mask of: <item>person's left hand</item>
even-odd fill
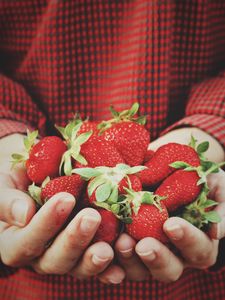
[[[201,269],[205,269],[215,264],[218,253],[218,249],[219,239],[225,237],[225,172],[221,170],[219,173],[208,175],[208,184],[211,190],[210,197],[219,203],[216,209],[223,220],[218,224],[213,224],[208,235],[198,229],[188,222],[183,219],[176,217],[169,218],[164,224],[164,230],[171,242],[176,248],[180,255],[176,254],[165,245],[153,238],[148,237],[143,239],[137,243],[127,234],[123,233],[117,241],[115,247],[119,261],[125,270],[128,279],[139,281],[146,279],[151,275],[156,279],[163,282],[171,282],[177,280],[182,275],[183,271],[186,267]]]
[[[159,281],[168,282],[174,281],[180,278],[185,268],[189,268],[205,269],[215,264],[218,253],[219,240],[225,237],[225,172],[221,170],[219,173],[210,174],[207,178],[208,184],[210,191],[209,198],[219,202],[215,209],[223,220],[218,224],[213,224],[209,233],[207,234],[198,229],[188,222],[183,219],[176,217],[169,218],[164,224],[164,230],[176,250],[173,251],[157,240],[149,237],[141,240],[138,243],[125,232],[120,236],[115,245],[115,249],[118,258],[126,273],[127,278],[132,280],[139,281],[145,280],[151,275]],[[224,153],[220,145],[213,138],[197,128],[183,128],[169,133],[161,137],[152,143],[149,148],[156,150],[160,146],[166,143],[175,141],[179,143],[188,143],[192,133],[199,141],[209,140],[212,146],[207,153],[209,159],[218,162],[224,159]]]

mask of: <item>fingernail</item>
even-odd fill
[[[13,218],[15,224],[21,226],[25,225],[27,217],[28,208],[28,204],[23,201],[19,199],[18,200],[14,200],[12,204],[11,210],[11,214]]]
[[[122,255],[124,258],[128,258],[132,257],[133,253],[133,248],[128,248],[130,249],[120,250],[121,257]]]
[[[99,266],[102,265],[110,260],[110,258],[106,257],[108,258],[104,258],[97,256],[95,253],[92,257],[92,261],[94,264]]]
[[[166,230],[169,235],[171,239],[175,240],[179,240],[183,238],[184,234],[184,232],[181,226],[177,224],[173,224],[173,225],[166,227]]]
[[[83,216],[81,222],[80,227],[81,231],[86,232],[84,233],[92,232],[96,227],[99,223],[100,220],[98,218],[89,216]]]
[[[150,250],[146,252],[138,252],[138,254],[139,256],[144,258],[148,260],[149,261],[153,261],[156,257],[156,253],[152,250]]]

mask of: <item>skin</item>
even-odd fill
[[[213,224],[209,236],[199,230],[189,223],[182,219],[177,217],[170,217],[164,224],[164,230],[172,243],[180,252],[179,256],[155,239],[151,238],[146,238],[136,243],[131,237],[126,234],[121,235],[117,241],[115,247],[120,262],[124,268],[128,278],[132,280],[143,280],[149,277],[150,273],[156,279],[163,282],[172,282],[178,280],[182,274],[185,268],[205,269],[215,264],[218,253],[218,248],[219,240],[225,236],[225,180],[225,172],[221,170],[219,172],[208,176],[207,180],[210,191],[209,197],[218,202],[216,210],[223,220],[218,224]],[[218,163],[224,161],[224,151],[220,144],[213,138],[201,130],[196,128],[183,128],[172,131],[153,142],[149,145],[149,149],[155,150],[162,145],[171,142],[176,142],[185,144],[189,143],[191,133],[199,142],[208,140],[210,143],[210,147],[206,154],[209,159]]]
[[[25,192],[29,183],[28,179],[22,166],[12,169],[10,161],[11,157],[10,148],[15,152],[20,153],[23,148],[23,135],[14,134],[1,139],[0,141],[1,157],[0,166],[0,257],[3,263],[11,267],[30,266],[38,273],[43,274],[70,274],[79,279],[84,279],[101,273],[104,278],[104,282],[114,284],[120,283],[125,278],[125,273],[122,268],[116,265],[110,265],[114,256],[114,252],[110,245],[104,242],[100,242],[91,244],[94,235],[101,221],[101,216],[97,211],[91,208],[86,208],[79,212],[62,231],[62,227],[75,205],[75,199],[71,194],[65,193],[60,193],[52,197],[37,213],[34,202]]]
[[[177,280],[182,274],[184,269],[190,267],[200,269],[207,268],[215,263],[218,252],[218,241],[225,236],[225,192],[224,188],[225,182],[225,174],[222,170],[217,174],[213,174],[208,177],[208,182],[211,192],[210,197],[219,203],[216,209],[222,218],[222,222],[213,226],[209,237],[184,220],[174,217],[167,220],[164,224],[164,230],[176,248],[180,250],[181,256],[177,255],[155,239],[147,238],[137,242],[124,232],[120,235],[113,249],[105,242],[92,243],[92,239],[100,223],[101,218],[98,212],[90,207],[79,212],[63,230],[61,229],[75,204],[75,200],[73,196],[67,193],[60,193],[51,198],[37,213],[32,199],[24,193],[29,183],[21,166],[11,170],[10,165],[11,154],[8,149],[20,153],[23,146],[23,135],[13,134],[0,140],[0,236],[0,257],[4,264],[14,267],[31,265],[35,271],[41,274],[70,274],[80,279],[85,279],[91,276],[97,276],[102,283],[109,284],[118,284],[126,277],[131,280],[140,281],[148,279],[150,275],[162,282],[169,282]],[[187,143],[191,133],[199,140],[209,140],[211,146],[207,154],[210,160],[219,162],[224,160],[224,151],[217,141],[204,132],[196,128],[184,128],[172,131],[150,144],[150,148],[155,150],[161,145],[171,141]],[[112,260],[115,256],[120,265],[116,265]]]

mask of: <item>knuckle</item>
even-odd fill
[[[193,262],[199,264],[204,264],[209,261],[210,261],[212,255],[211,254],[209,251],[203,251],[203,252],[198,255],[197,255],[194,257],[192,259]]]
[[[78,236],[79,235],[75,232],[71,232],[69,230],[66,234],[66,240],[65,247],[71,249],[71,248],[74,249],[74,248],[79,249],[79,248],[82,249],[86,247],[90,242],[90,236],[87,234],[83,234],[83,233]]]
[[[74,232],[67,231],[66,233],[66,237],[65,241],[66,239],[65,246],[63,247],[68,248],[75,248],[77,247],[79,243],[76,235]]]
[[[83,234],[80,236],[79,245],[79,246],[82,250],[84,248],[90,243],[91,239],[89,235]]]
[[[99,267],[94,266],[94,265],[91,264],[87,266],[86,267],[84,271],[84,276],[92,276],[97,275],[99,271]]]
[[[212,266],[216,263],[217,258],[218,250],[213,249],[209,249],[206,251],[204,251],[200,254],[192,258],[192,263],[198,267],[202,269],[208,268]]]

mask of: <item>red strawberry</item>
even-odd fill
[[[74,173],[81,175],[84,180],[89,181],[87,189],[87,195],[89,198],[90,203],[103,206],[108,209],[112,209],[116,213],[115,209],[115,205],[118,201],[119,195],[127,193],[125,188],[129,188],[135,191],[139,191],[143,189],[140,180],[135,174],[145,167],[139,166],[131,167],[125,164],[118,164],[114,167],[105,167],[88,168],[74,169],[73,172]],[[119,205],[116,209],[119,209]]]
[[[157,189],[156,188],[155,194],[166,198],[162,201],[170,212],[174,211],[178,208],[182,206],[186,205],[192,202],[197,198],[200,193],[202,189],[202,185],[197,185],[200,178],[196,171],[176,170],[175,172],[165,179]]]
[[[144,159],[144,160],[145,165],[148,161],[149,163],[149,161],[153,156],[155,152],[155,151],[148,149],[145,154]]]
[[[29,156],[28,160],[26,162],[26,168],[29,179],[37,184],[41,184],[47,176],[53,178],[59,175],[59,168],[62,156],[67,149],[65,143],[59,137],[55,136],[49,136],[45,137],[32,147]]]
[[[133,190],[134,191],[141,191],[142,189],[142,185],[141,181],[137,175],[132,174],[125,177],[119,182],[118,190],[120,195],[121,194],[125,194],[127,193],[125,189],[123,188],[129,188]]]
[[[65,175],[71,175],[73,167],[76,167],[76,161],[78,165],[86,166],[88,163],[85,158],[81,155],[81,146],[86,143],[92,134],[92,132],[87,132],[79,133],[79,131],[82,126],[82,121],[72,120],[74,121],[69,122],[66,127],[64,127],[56,126],[57,129],[61,134],[65,140],[67,145],[67,150],[63,155],[60,166],[60,169],[63,169]]]
[[[110,244],[113,244],[114,240],[115,241],[119,234],[120,226],[120,222],[118,218],[110,211],[104,209],[98,208],[97,209],[101,216],[101,222],[99,227],[98,228],[93,241],[96,242],[100,241],[104,241]]]
[[[107,141],[111,141],[122,156],[124,160],[128,165],[133,166],[142,164],[144,160],[144,156],[150,141],[150,136],[148,132],[143,125],[145,122],[145,118],[141,117],[136,119],[134,116],[138,110],[139,106],[136,102],[131,108],[131,109],[120,112],[116,112],[111,106],[111,111],[114,117],[114,118],[108,121],[104,121],[97,127],[100,129],[100,133]]]
[[[168,239],[167,238],[163,231],[163,226],[164,222],[168,219],[168,214],[167,210],[165,206],[162,202],[158,203],[158,202],[154,200],[154,197],[152,193],[142,191],[144,192],[137,192],[132,194],[128,196],[128,200],[133,204],[131,218],[132,222],[126,225],[126,230],[131,236],[137,240],[140,240],[146,237],[152,237],[159,240],[163,243],[166,243]]]
[[[214,209],[217,204],[218,206],[218,202],[214,201],[215,200],[208,199],[208,189],[203,188],[202,191],[196,200],[183,208],[181,211],[178,216],[185,219],[186,220],[198,228],[204,231],[209,233],[210,228],[212,223],[217,223],[221,222],[221,218],[218,213]]]
[[[111,142],[104,140],[104,138],[99,136],[91,136],[88,141],[81,146],[81,150],[80,152],[84,158],[85,158],[88,163],[88,166],[92,167],[103,166],[112,167],[116,165],[117,164],[125,162],[120,154]]]
[[[175,170],[170,164],[177,161],[182,161],[187,163],[193,166],[200,166],[200,161],[198,153],[190,146],[176,143],[169,143],[158,148],[158,149],[150,160],[144,165],[148,168],[139,173],[141,181],[144,186],[153,186],[159,183]]]
[[[79,113],[76,113],[74,116],[73,120],[72,120],[68,123],[71,124],[73,128],[74,127],[78,125],[80,127],[77,133],[77,135],[91,131],[92,131],[92,134],[98,134],[99,130],[97,129],[98,123],[99,122],[94,121],[90,121],[89,118],[86,118],[84,121],[81,117]],[[62,130],[61,133],[65,134],[65,130],[64,129],[62,133]],[[68,138],[68,135],[67,136]]]
[[[128,175],[128,179],[127,177],[124,177],[118,184],[118,194],[116,195],[126,194],[126,190],[123,188],[130,188],[134,190],[135,191],[141,191],[142,189],[142,185],[140,179],[135,175]],[[96,188],[91,195],[88,195],[89,202],[92,204],[95,202],[99,202],[98,201],[96,197]],[[89,190],[92,184],[94,179],[93,179],[89,182],[88,187]],[[129,183],[128,181],[129,179]]]
[[[57,193],[62,192],[66,192],[71,193],[77,200],[79,197],[81,192],[84,185],[84,182],[79,175],[73,175],[69,176],[62,176],[54,179],[48,182],[42,190],[41,195],[41,197],[42,201],[46,199],[48,199]]]
[[[111,127],[111,128],[106,130],[103,134],[104,138],[108,141],[112,141],[117,149],[124,159],[126,163],[132,166],[139,165],[143,163],[146,150],[150,142],[149,133],[144,127],[144,126],[137,123],[128,121],[124,121],[116,124]]]
[[[37,130],[30,133],[28,130],[27,137],[24,138],[25,155],[13,153],[12,156],[13,160],[12,164],[13,166],[18,163],[25,162],[26,169],[27,173],[29,179],[37,184],[41,184],[47,176],[53,178],[59,175],[60,163],[63,155],[67,149],[66,145],[63,140],[56,136],[49,136],[45,137],[35,144],[38,134]]]
[[[97,127],[98,126],[98,122],[91,121],[87,120],[86,120],[84,121],[83,121],[81,126],[78,132],[78,136],[79,135],[86,132],[92,131],[93,136],[94,135],[97,135],[99,131]]]
[[[72,175],[70,176],[64,176],[58,177],[48,181],[48,179],[43,183],[42,187],[37,187],[33,184],[34,185],[29,186],[29,190],[30,194],[38,203],[42,205],[43,204],[50,198],[56,194],[60,192],[67,192],[71,194],[78,200],[81,194],[82,190],[84,186],[84,182],[79,175]]]
[[[18,154],[12,154],[13,161],[13,165],[21,162],[25,162],[27,174],[29,179],[37,184],[41,184],[45,179],[48,175],[51,179],[59,175],[59,171],[61,159],[67,148],[63,140],[56,136],[49,136],[45,137],[35,144],[36,139],[38,135],[38,131],[28,132],[27,135],[24,139],[24,145],[26,153],[24,155]]]

